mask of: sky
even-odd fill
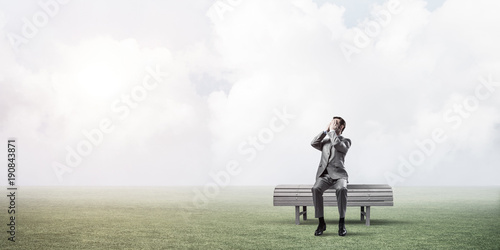
[[[0,130],[2,161],[8,163],[8,139],[15,139],[16,185],[23,186],[158,186],[185,185],[218,188],[233,185],[313,184],[321,153],[310,146],[311,139],[324,130],[333,116],[341,116],[348,122],[343,136],[351,139],[352,145],[347,154],[345,164],[350,183],[386,183],[392,186],[456,186],[499,185],[500,167],[500,25],[500,1],[436,1],[410,0],[371,1],[286,0],[96,1],[67,0],[13,1],[0,0]],[[7,186],[8,176],[4,169],[0,185]]]

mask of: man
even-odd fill
[[[345,119],[335,116],[328,125],[325,131],[323,131],[312,140],[311,145],[322,152],[321,158],[316,177],[316,181],[312,188],[313,201],[315,209],[315,218],[319,218],[319,224],[314,236],[321,236],[326,229],[326,224],[324,218],[324,214],[323,193],[328,189],[332,187],[336,190],[336,194],[338,209],[340,217],[338,236],[345,236],[347,233],[345,226],[345,216],[347,201],[347,189],[348,175],[344,166],[344,159],[347,152],[351,145],[351,140],[342,136],[342,133],[346,126]]]

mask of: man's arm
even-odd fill
[[[323,131],[315,137],[314,138],[311,143],[311,146],[318,150],[322,150],[323,143],[322,142],[323,138],[326,136],[325,131]]]
[[[334,121],[330,121],[327,126],[325,131],[322,132],[315,137],[311,143],[311,147],[312,146],[317,149],[321,151],[322,151],[323,142],[322,141],[323,139],[330,130],[331,125],[332,127],[332,122]]]
[[[331,131],[328,132],[328,134],[331,140],[332,144],[335,148],[337,150],[345,154],[347,152],[351,145],[351,140],[346,138],[343,139],[345,140],[339,140],[341,139],[337,136],[336,132],[331,130]]]

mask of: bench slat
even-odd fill
[[[386,184],[348,184],[347,187],[349,189],[361,189],[363,188],[368,189],[392,189],[392,187]],[[308,189],[312,188],[313,185],[309,184],[305,184],[303,185],[280,185],[276,186],[276,189],[281,189],[279,188],[287,189],[291,189],[310,188]]]
[[[391,193],[385,192],[387,193],[348,193],[348,197],[369,197],[388,196],[392,196],[392,193]],[[312,197],[312,193],[311,192],[309,193],[276,193],[275,192],[274,197]],[[334,193],[325,193],[324,192],[323,197],[334,197],[337,195]]]
[[[375,200],[380,201],[393,201],[393,197],[388,196],[384,196],[382,197],[348,197],[347,201],[371,201]],[[311,200],[312,202],[312,197],[277,197],[273,200],[280,201],[296,201]],[[336,201],[336,197],[324,197],[324,201]]]
[[[354,201],[356,202],[348,202],[347,205],[349,207],[373,206],[393,206],[393,202],[378,202],[374,201],[366,202],[360,202]],[[311,202],[296,202],[292,205],[288,203],[276,202],[275,201],[274,206],[313,206],[312,200]],[[337,206],[337,202],[328,202],[324,201],[324,206]]]
[[[275,189],[274,193],[275,192],[284,193],[311,193],[311,189]],[[354,193],[367,192],[392,192],[392,190],[388,189],[348,189],[348,192]],[[329,189],[325,191],[325,193],[334,192],[336,191],[333,189]]]
[[[294,206],[296,204],[303,202],[310,202],[312,205],[313,200],[311,199],[300,199],[298,200],[275,200],[274,203],[282,203],[282,204],[286,203],[290,205],[290,206]],[[362,199],[348,199],[348,203],[351,202],[355,202],[359,203],[366,202],[388,203],[393,203],[393,201],[391,200],[384,200],[374,199],[370,200]],[[336,202],[336,200],[324,200],[324,202]]]

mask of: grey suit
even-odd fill
[[[316,176],[316,181],[312,188],[313,200],[315,208],[315,218],[325,217],[324,216],[323,193],[329,188],[334,187],[336,191],[337,202],[340,218],[344,218],[345,216],[347,201],[347,190],[348,174],[344,166],[344,160],[347,152],[351,145],[351,140],[335,133],[334,131],[327,132],[329,133],[322,132],[312,139],[311,145],[322,152],[321,159]],[[329,138],[325,138],[327,133]]]

